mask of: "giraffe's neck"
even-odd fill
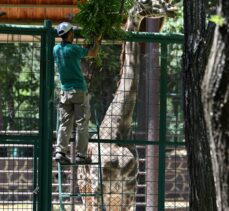
[[[135,14],[135,7],[133,7],[130,11],[128,17],[126,27],[126,31],[139,31],[140,26],[141,22],[144,17]]]

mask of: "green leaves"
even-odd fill
[[[79,3],[79,7],[80,11],[74,18],[74,22],[78,24],[82,29],[82,34],[87,40],[91,41],[93,36],[97,36],[102,34],[103,37],[108,37],[112,39],[116,38],[121,38],[124,34],[122,27],[125,15],[132,4],[134,0],[128,0],[124,1],[124,6],[122,11],[120,11],[123,2],[119,0],[88,0],[83,3]]]
[[[173,18],[166,18],[164,25],[162,29],[162,32],[168,32],[183,33],[184,29],[184,25],[183,20],[184,20],[183,13],[183,9],[182,2],[179,0],[179,3],[177,4],[179,9],[178,10],[176,13],[176,16]],[[178,1],[173,1],[173,3],[176,2]]]
[[[209,20],[210,21],[214,23],[219,26],[220,26],[224,25],[225,21],[225,20],[222,16],[218,15],[212,15]]]

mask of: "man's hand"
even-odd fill
[[[102,34],[99,35],[94,38],[94,42],[99,43],[100,43],[102,38]]]
[[[100,36],[96,36],[94,39],[93,47],[89,49],[88,56],[93,58],[96,57],[99,50],[100,43],[102,38],[102,35],[98,35]]]

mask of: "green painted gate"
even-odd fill
[[[51,182],[52,162],[51,149],[52,151],[53,121],[53,96],[54,86],[53,77],[54,73],[52,53],[52,48],[54,44],[53,33],[51,26],[51,22],[46,21],[43,27],[0,25],[0,33],[5,41],[0,43],[1,59],[1,81],[0,85],[1,89],[1,130],[0,137],[2,165],[2,174],[12,174],[8,182],[3,175],[1,181],[1,210],[17,209],[17,207],[27,210],[38,210],[40,211],[51,210]],[[32,101],[32,107],[23,104],[27,101]],[[13,51],[5,59],[5,55],[9,51]],[[9,197],[4,197],[5,194]]]
[[[21,210],[48,211],[58,209],[57,187],[55,178],[57,169],[56,164],[52,162],[52,154],[55,141],[56,117],[56,106],[57,101],[54,96],[54,91],[58,93],[58,87],[54,85],[55,74],[52,53],[56,35],[50,21],[45,21],[44,26],[37,27],[31,26],[0,25],[0,130],[0,210]],[[183,35],[177,34],[130,33],[126,38],[131,41],[140,42],[141,46],[141,65],[139,93],[134,114],[132,126],[133,134],[131,140],[99,140],[100,142],[133,144],[137,146],[139,154],[139,172],[136,205],[136,211],[150,210],[157,211],[188,211],[188,181],[183,129],[182,94],[182,83],[181,62]],[[105,40],[102,46],[104,52],[101,67],[93,72],[86,72],[90,82],[90,87],[93,92],[92,100],[93,104],[92,108],[97,110],[98,117],[92,115],[90,130],[96,130],[96,122],[100,123],[109,104],[118,81],[119,63],[119,56],[121,52],[120,42]],[[155,70],[158,74],[156,78],[152,74]],[[81,208],[82,201],[78,200],[78,204]],[[113,59],[117,59],[116,63],[110,63]],[[92,68],[86,64],[85,69]],[[149,59],[153,58],[153,66]],[[91,142],[99,141],[92,138]],[[97,84],[97,78],[102,82]]]

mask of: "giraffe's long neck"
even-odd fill
[[[136,15],[135,12],[136,8],[134,6],[130,11],[128,17],[126,27],[126,31],[139,31],[140,26],[141,22],[144,17],[140,16],[141,15]]]
[[[124,139],[128,139],[130,132],[131,124],[132,120],[132,116],[135,104],[138,83],[139,67],[139,46],[137,42],[128,42],[123,43],[123,47],[121,57],[121,79],[114,98],[110,106],[107,111],[104,119],[100,127],[103,128],[103,132],[100,136],[101,138]],[[142,16],[137,16],[135,12],[135,8],[133,7],[129,14],[126,26],[126,31],[139,31],[140,24],[143,18]],[[115,110],[115,115],[113,114]]]

